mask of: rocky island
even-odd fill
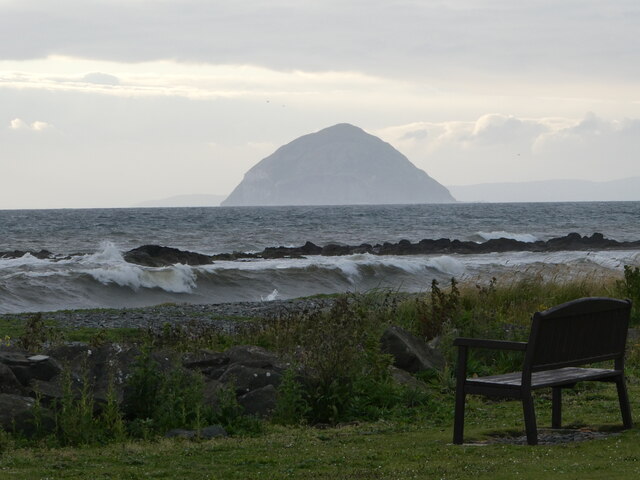
[[[227,206],[319,205],[448,203],[456,201],[446,188],[414,165],[401,153],[389,144],[357,127],[349,124],[340,124],[303,136],[283,146],[249,170],[242,181],[220,205]]]

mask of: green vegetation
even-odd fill
[[[430,291],[416,296],[384,291],[336,296],[329,310],[303,311],[245,323],[233,334],[224,334],[202,323],[163,327],[156,331],[127,329],[67,331],[37,315],[25,322],[2,320],[0,337],[8,335],[20,345],[35,348],[53,342],[81,339],[99,344],[109,341],[136,341],[142,348],[127,386],[133,393],[121,412],[113,398],[96,410],[89,388],[72,396],[70,378],[56,413],[54,435],[37,434],[30,440],[0,432],[0,477],[15,478],[382,478],[599,478],[636,478],[640,472],[639,429],[598,440],[536,447],[491,443],[484,446],[450,446],[453,415],[454,353],[450,341],[457,336],[526,340],[532,312],[583,296],[629,297],[640,305],[640,269],[625,267],[623,279],[584,279],[558,284],[537,278],[504,283],[495,279],[475,285],[452,281],[444,287],[433,280]],[[199,348],[222,350],[238,344],[256,344],[276,352],[290,363],[279,389],[275,414],[270,421],[245,416],[232,388],[221,389],[215,409],[203,403],[203,379],[197,373],[187,374],[177,365],[162,372],[152,353],[158,348],[180,351]],[[389,375],[390,357],[379,352],[379,337],[390,324],[402,326],[428,341],[436,337],[447,361],[443,372],[418,374],[422,387],[400,386]],[[586,385],[564,395],[566,421],[571,427],[610,431],[620,425],[615,389],[610,385]],[[464,439],[477,441],[523,433],[520,403],[470,397]],[[469,362],[470,373],[503,372],[518,368],[518,353],[492,354],[480,350]],[[199,428],[214,423],[222,424],[232,436],[226,439],[188,441],[160,439],[171,428]],[[631,344],[627,353],[632,411],[640,413],[640,344]],[[540,426],[550,425],[550,393],[541,392],[536,398]],[[633,324],[637,326],[640,320],[634,308]]]
[[[425,415],[411,424],[382,421],[339,426],[327,429],[269,426],[263,435],[256,437],[233,437],[208,441],[158,440],[143,442],[126,442],[96,447],[48,449],[44,448],[12,448],[0,457],[0,477],[15,479],[140,479],[144,478],[235,479],[405,479],[511,479],[516,478],[539,479],[548,478],[577,479],[635,479],[640,473],[640,430],[635,429],[604,439],[551,446],[525,446],[494,444],[483,446],[451,446],[450,419],[434,419]],[[521,430],[521,412],[519,402],[492,402],[488,404],[472,398],[467,421],[469,437],[478,439],[497,431],[501,435]],[[567,396],[567,419],[575,426],[617,424],[614,388],[600,385],[595,390],[581,391]],[[542,425],[549,425],[550,400],[543,397],[537,400]],[[639,388],[634,385],[631,390],[635,412],[639,410]],[[449,401],[445,409],[453,407]]]

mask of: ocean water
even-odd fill
[[[562,279],[583,275],[619,275],[624,264],[640,265],[640,250],[538,253],[520,252],[478,255],[454,255],[309,257],[305,259],[288,259],[221,262],[199,267],[177,265],[158,269],[125,263],[121,253],[144,244],[157,244],[209,254],[239,251],[259,251],[269,246],[299,246],[310,240],[318,245],[396,242],[404,238],[413,242],[426,238],[444,238],[478,241],[502,237],[528,241],[544,240],[576,232],[586,236],[598,232],[619,241],[640,239],[640,202],[595,202],[591,203],[480,204],[298,207],[266,207],[30,210],[0,211],[0,252],[18,250],[31,251],[50,250],[57,258],[40,260],[28,254],[20,258],[0,258],[0,313],[82,308],[143,306],[167,302],[212,303],[282,299],[314,294],[389,288],[413,292],[427,290],[432,280],[447,281],[451,278],[481,282],[497,276],[516,278],[533,274]]]

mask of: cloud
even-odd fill
[[[409,131],[402,135],[401,140],[411,140],[413,139],[421,141],[424,140],[428,137],[428,131],[425,129],[419,129],[415,130]]]
[[[18,130],[25,129],[29,128],[28,124],[22,120],[18,118],[11,120],[10,124],[10,128],[14,130]]]
[[[11,120],[9,126],[10,130],[27,130],[37,132],[41,132],[48,129],[53,128],[49,123],[41,121],[35,121],[30,124],[19,118],[14,118],[16,119]]]
[[[397,83],[393,80],[375,77],[349,71],[330,72],[279,71],[248,65],[228,65],[182,64],[172,61],[147,62],[138,64],[125,64],[66,57],[50,57],[46,59],[27,62],[0,62],[0,88],[95,93],[129,97],[172,96],[200,99],[250,97],[266,99],[274,104],[284,97],[309,98],[316,97],[318,102],[326,104],[326,96],[341,96],[341,103],[344,98],[354,98],[397,92]],[[90,67],[118,71],[117,75],[95,72],[84,74],[77,73]]]
[[[458,122],[430,122],[414,123],[383,129],[376,132],[406,155],[415,163],[441,182],[451,185],[511,181],[558,179],[612,180],[625,177],[640,175],[640,163],[636,160],[640,147],[640,119],[609,120],[588,112],[584,117],[579,119],[559,118],[522,118],[510,115],[490,114],[480,116],[476,121]],[[417,131],[427,132],[424,136],[412,135]]]
[[[354,70],[376,75],[451,77],[452,72],[483,71],[497,77],[508,72],[523,78],[557,72],[559,76],[616,78],[634,81],[640,71],[639,53],[635,47],[639,20],[640,4],[634,0],[603,2],[599,0],[572,0],[564,2],[521,0],[516,6],[508,0],[481,2],[466,0],[423,2],[392,0],[328,0],[316,2],[245,0],[238,2],[215,0],[111,1],[62,0],[55,2],[22,0],[0,4],[0,59],[31,59],[59,55],[127,62],[141,62],[174,59],[180,62],[219,64],[250,64],[278,70]]]
[[[83,82],[101,85],[105,85],[116,86],[120,84],[120,79],[115,76],[99,72],[93,72],[85,75],[82,79]]]
[[[542,122],[538,121],[522,120],[511,115],[489,114],[481,117],[476,121],[471,134],[467,137],[467,141],[486,143],[490,144],[501,143],[512,143],[520,140],[529,141],[548,129]]]

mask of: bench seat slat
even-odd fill
[[[558,369],[532,373],[531,386],[534,389],[565,385],[575,383],[582,381],[593,381],[614,378],[623,374],[623,372],[618,370],[593,368],[566,367]],[[517,388],[521,387],[522,376],[522,372],[514,372],[505,374],[466,379],[466,384],[470,386],[476,385],[486,387],[494,386],[498,387]]]

